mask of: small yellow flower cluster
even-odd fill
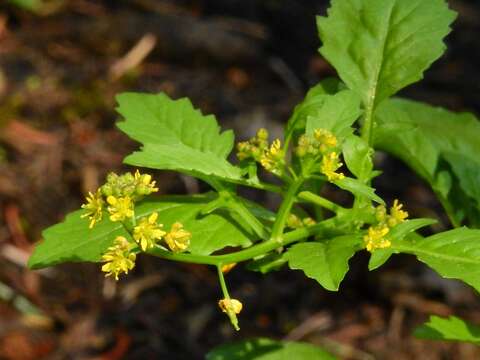
[[[90,221],[89,228],[93,228],[96,223],[102,220],[103,216],[103,208],[105,202],[99,189],[94,194],[90,192],[86,198],[87,203],[82,205],[81,208],[85,210],[84,214],[81,215],[81,219],[87,217]]]
[[[375,209],[375,213],[377,224],[370,227],[363,239],[367,250],[371,252],[376,249],[387,248],[391,246],[391,241],[386,238],[385,237],[393,227],[403,222],[408,218],[408,214],[406,211],[402,210],[403,206],[397,199],[395,199],[388,215],[385,205],[380,205]]]
[[[327,178],[330,182],[343,179],[345,174],[341,173],[335,172],[343,165],[339,159],[339,155],[335,152],[331,152],[324,155],[322,159],[321,166],[321,171]]]
[[[113,246],[109,247],[102,257],[103,266],[102,271],[106,272],[106,276],[114,276],[117,281],[120,273],[125,273],[134,268],[137,248],[137,243],[142,251],[147,251],[163,240],[172,252],[179,252],[184,251],[190,246],[191,233],[184,229],[180,222],[175,222],[168,233],[162,230],[163,224],[157,223],[158,213],[154,212],[143,218],[136,225],[135,216],[135,203],[144,196],[158,191],[150,175],[137,173],[133,175],[129,173],[119,176],[112,173],[108,175],[106,183],[94,193],[88,193],[86,204],[81,205],[85,212],[80,217],[90,219],[89,228],[93,228],[96,223],[102,220],[105,206],[111,222],[124,222],[131,219],[131,225],[126,225],[127,230],[133,225],[133,230],[128,230],[133,242],[122,236],[118,236],[114,241]]]
[[[310,217],[306,217],[302,219],[299,218],[299,217],[292,213],[290,213],[287,219],[286,226],[292,229],[294,229],[302,228],[302,227],[315,225],[316,223],[314,219]]]
[[[134,227],[133,234],[133,238],[139,245],[143,252],[154,247],[157,242],[162,239],[166,232],[162,230],[163,224],[157,224],[158,212],[153,212],[148,218],[146,217],[142,219],[138,225]]]
[[[138,169],[135,174],[127,173],[120,176],[111,172],[107,177],[107,182],[103,185],[94,193],[89,192],[86,198],[86,203],[81,206],[84,211],[81,217],[90,219],[89,227],[91,228],[103,219],[103,211],[107,203],[108,205],[106,209],[110,215],[110,221],[123,221],[134,216],[134,202],[140,200],[143,196],[148,195],[159,190],[155,186],[155,181],[152,181],[151,175],[145,174],[140,174]]]
[[[251,158],[259,162],[261,157],[264,152],[268,147],[268,141],[269,135],[268,131],[264,128],[260,128],[257,132],[256,136],[247,141],[237,143],[237,156],[240,161],[245,160]]]
[[[295,151],[298,157],[303,159],[307,157],[311,159],[317,159],[321,157],[320,171],[327,177],[328,181],[334,181],[344,179],[344,174],[336,172],[343,164],[340,162],[339,155],[336,151],[338,145],[338,141],[334,134],[325,129],[315,129],[314,132],[313,137],[303,135],[299,138],[298,145]]]
[[[284,162],[284,151],[281,146],[281,143],[279,139],[274,140],[270,147],[268,142],[269,134],[265,128],[260,128],[257,133],[256,136],[247,141],[237,143],[237,156],[239,160],[253,159],[254,161],[259,162],[266,170],[278,175],[282,174]]]
[[[166,244],[167,244],[171,251],[176,252],[181,252],[186,250],[190,246],[191,233],[183,229],[183,225],[179,222],[175,222],[172,226],[170,232],[166,234],[165,239]]]
[[[284,163],[284,152],[281,147],[281,143],[279,139],[274,140],[269,149],[265,150],[260,159],[261,165],[268,171],[273,173],[277,175],[281,175]]]
[[[131,250],[134,248],[134,244],[130,243],[126,238],[122,236],[118,236],[114,241],[114,245],[108,248],[106,252],[102,257],[102,262],[106,262],[102,267],[102,271],[105,272],[107,277],[113,275],[117,281],[121,273],[129,274],[127,273],[135,267],[136,254]]]

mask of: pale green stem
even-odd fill
[[[309,191],[302,191],[296,196],[300,199],[313,203],[331,211],[337,213],[343,210],[347,210],[345,208],[327,199],[313,193]]]

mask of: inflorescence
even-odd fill
[[[136,254],[139,250],[147,251],[163,243],[173,252],[181,252],[187,250],[190,244],[191,233],[183,228],[183,224],[179,222],[173,223],[169,232],[163,230],[163,224],[157,222],[159,213],[153,212],[140,218],[137,224],[135,213],[135,204],[146,196],[159,191],[149,174],[140,174],[138,169],[135,174],[127,173],[120,176],[114,173],[108,174],[106,183],[99,188],[95,193],[90,192],[86,198],[86,204],[81,205],[85,212],[80,217],[88,218],[90,229],[104,219],[104,213],[108,212],[108,219],[113,222],[122,222],[127,236],[117,236],[113,241],[113,245],[108,248],[102,257],[102,270],[108,276],[113,276],[117,281],[121,273],[127,273],[135,267]]]
[[[376,224],[369,227],[363,238],[366,248],[369,252],[373,252],[374,250],[387,248],[391,246],[391,241],[387,236],[391,229],[397,225],[405,221],[408,217],[408,212],[402,210],[403,206],[398,200],[395,199],[390,211],[389,215],[385,206],[383,205],[376,207],[375,212]]]

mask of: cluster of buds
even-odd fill
[[[89,193],[86,204],[82,205],[85,213],[80,216],[90,219],[89,226],[91,228],[103,219],[104,209],[108,212],[110,222],[120,222],[131,221],[131,227],[125,225],[125,229],[134,228],[129,233],[130,240],[123,236],[116,237],[113,246],[109,247],[102,257],[103,264],[102,269],[108,276],[114,276],[117,281],[120,273],[126,273],[135,267],[136,252],[138,247],[143,251],[147,251],[163,241],[172,252],[183,252],[190,246],[191,233],[185,230],[180,222],[174,222],[169,232],[163,231],[163,224],[158,224],[158,213],[154,212],[136,222],[135,213],[135,203],[145,196],[158,191],[150,175],[146,174],[141,175],[138,171],[133,175],[129,173],[120,176],[112,173],[108,175],[107,182],[94,193]]]
[[[328,181],[334,181],[343,179],[345,174],[336,171],[343,165],[340,161],[339,155],[336,151],[338,147],[338,141],[334,134],[325,129],[315,129],[313,135],[314,136],[303,135],[299,138],[298,145],[295,150],[296,154],[300,159],[304,160],[308,159],[312,160],[321,159],[320,171],[327,177]]]
[[[391,241],[386,236],[393,227],[405,221],[408,216],[408,212],[402,210],[403,206],[398,200],[395,200],[388,214],[386,207],[383,205],[378,206],[375,210],[376,224],[369,227],[366,234],[363,238],[367,251],[373,252],[376,249],[387,248],[391,246]]]
[[[296,215],[292,213],[290,213],[287,219],[286,226],[292,229],[298,229],[303,227],[315,225],[316,223],[314,219],[310,217],[306,217],[302,219],[300,218]]]
[[[257,132],[256,136],[247,141],[237,143],[237,156],[240,161],[251,159],[259,163],[268,171],[280,176],[282,173],[284,165],[284,158],[285,154],[279,139],[274,140],[269,147],[269,134],[267,130],[261,127]]]
[[[158,191],[151,176],[147,174],[140,174],[138,169],[135,174],[127,173],[120,176],[114,173],[110,173],[107,177],[106,183],[99,188],[95,193],[89,193],[86,199],[86,203],[82,205],[84,212],[81,217],[90,219],[89,227],[93,228],[94,225],[102,220],[104,208],[108,204],[106,209],[110,215],[109,217],[111,221],[122,221],[134,217],[134,202],[140,200],[144,196]]]

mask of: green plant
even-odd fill
[[[64,222],[44,231],[44,241],[38,244],[30,260],[30,267],[36,269],[68,261],[103,262],[102,270],[116,278],[134,267],[137,253],[144,253],[168,260],[210,265],[217,268],[222,295],[219,305],[237,330],[241,301],[230,298],[224,273],[237,263],[247,262],[248,269],[265,273],[285,265],[314,279],[327,290],[336,291],[349,268],[349,259],[357,252],[365,249],[371,253],[369,270],[377,269],[396,253],[412,254],[446,278],[460,279],[478,291],[480,287],[480,230],[472,229],[480,224],[480,159],[480,122],[471,114],[459,114],[413,101],[391,97],[404,87],[421,79],[424,71],[444,52],[443,38],[448,34],[455,15],[443,0],[333,0],[327,16],[317,18],[322,45],[320,52],[336,69],[341,80],[327,79],[312,88],[294,111],[286,126],[283,141],[277,139],[270,143],[267,129],[260,129],[254,138],[237,144],[238,164],[227,160],[235,144],[232,130],[221,132],[214,116],[205,116],[186,99],[173,100],[164,94],[155,95],[131,93],[118,95],[118,109],[124,120],[117,124],[122,131],[143,145],[139,150],[126,157],[125,162],[138,167],[173,170],[200,179],[211,186],[211,192],[190,196],[154,196],[155,184],[147,174],[109,175],[105,184],[88,197],[83,209],[68,215]],[[436,223],[435,219],[411,219],[397,200],[388,207],[372,186],[372,180],[381,173],[373,168],[374,150],[383,150],[401,159],[429,184],[441,202],[454,229],[423,238],[416,230]],[[250,187],[279,194],[284,200],[274,213],[238,195],[238,187]],[[260,339],[232,346],[243,351],[261,350],[270,360],[291,346]],[[321,196],[320,191],[327,182],[350,193],[354,199],[350,207],[343,207]],[[263,182],[259,166],[279,179],[278,184]],[[223,359],[225,348],[211,352],[209,359]]]

